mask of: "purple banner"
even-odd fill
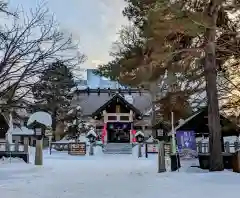
[[[195,157],[197,155],[196,140],[194,131],[177,131],[176,133],[176,137],[177,145],[180,156],[190,158]]]

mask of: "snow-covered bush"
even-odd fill
[[[80,106],[78,106],[73,108],[68,112],[67,123],[65,130],[67,134],[67,138],[70,139],[75,139],[77,140],[81,134],[85,134],[90,130],[92,126],[87,122],[82,119],[82,110]]]

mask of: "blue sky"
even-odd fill
[[[45,0],[49,9],[55,16],[60,25],[63,30],[72,33],[75,39],[80,41],[81,51],[87,55],[88,59],[83,65],[83,67],[92,68],[98,64],[107,62],[110,58],[108,53],[111,48],[111,44],[117,38],[116,34],[119,30],[122,25],[127,24],[127,19],[124,18],[121,13],[124,6],[124,0]],[[9,4],[11,9],[21,6],[27,10],[36,7],[38,0],[9,0]]]

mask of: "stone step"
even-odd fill
[[[132,154],[132,151],[128,150],[130,151],[112,151],[106,150],[104,151],[103,152],[103,153],[108,154]]]
[[[103,150],[103,153],[108,154],[132,154],[132,145],[128,143],[110,143],[106,144]]]
[[[133,153],[131,152],[102,152],[105,154],[125,154],[123,155],[127,154],[125,155],[131,155]]]

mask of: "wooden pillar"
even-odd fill
[[[36,145],[35,149],[36,147],[35,156],[35,165],[43,165],[43,149],[42,151],[43,143],[43,139],[39,140],[36,140]]]
[[[32,137],[31,138],[31,146],[34,146],[34,139],[36,138]]]
[[[142,128],[142,132],[144,133],[144,137],[146,135],[145,131],[146,127],[145,125],[140,127]]]
[[[23,142],[24,140],[24,152],[28,153],[28,150],[29,146],[28,148],[29,144],[29,137],[27,136],[25,136]]]
[[[104,122],[104,127],[107,123],[108,119],[108,115],[105,109],[103,112]],[[108,139],[108,133],[106,128],[106,133],[104,137],[104,144],[106,144]]]
[[[24,152],[26,155],[26,162],[29,163],[29,136],[24,136],[23,142],[24,144]]]
[[[132,122],[133,122],[133,112],[134,111],[130,110],[129,121]]]
[[[133,132],[134,128],[134,124],[135,123],[131,122],[130,133],[130,144],[134,143],[133,140],[134,136]]]

